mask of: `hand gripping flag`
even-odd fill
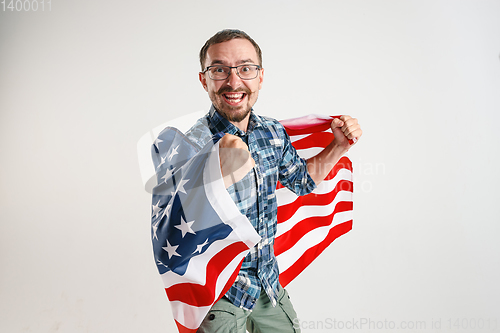
[[[163,280],[177,326],[180,333],[195,332],[214,303],[223,296],[235,280],[244,257],[260,238],[247,218],[239,212],[226,190],[221,176],[217,140],[221,137],[214,137],[214,144],[209,144],[200,151],[180,132],[174,128],[165,128],[155,141],[152,150],[158,185],[153,189],[152,204],[152,233],[153,249],[157,266]],[[352,228],[352,166],[347,156],[343,156],[313,193],[299,198],[279,183],[277,187],[278,211],[278,227],[275,242],[275,250],[280,270],[280,282],[284,287],[299,274],[335,239]],[[282,121],[299,155],[305,158],[314,156],[331,142],[333,135],[329,130],[332,117],[309,116]]]

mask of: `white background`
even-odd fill
[[[250,34],[263,48],[264,84],[255,111],[279,119],[311,114],[351,114],[359,119],[365,134],[351,151],[355,172],[355,217],[353,230],[338,240],[288,288],[305,332],[332,332],[327,323],[366,322],[356,332],[387,331],[380,325],[424,325],[418,332],[467,331],[476,332],[500,330],[500,209],[499,200],[500,42],[500,0],[443,1],[255,1],[251,2],[163,1],[55,1],[42,12],[40,0],[38,12],[0,10],[0,270],[0,332],[175,332],[175,324],[153,259],[150,238],[150,195],[143,189],[136,149],[139,138],[156,126],[180,116],[209,108],[209,99],[198,81],[198,51],[207,39],[222,28],[239,28]],[[483,322],[484,329],[463,330],[454,325],[458,318],[462,328]]]

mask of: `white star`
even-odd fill
[[[192,229],[191,227],[192,225],[195,221],[187,222],[181,217],[181,221],[180,225],[176,225],[175,228],[179,229],[182,233],[182,237],[183,239],[186,234],[187,233],[196,234]]]
[[[173,171],[169,170],[167,170],[165,174],[161,179],[163,179],[166,184],[167,179],[171,177],[173,175]]]
[[[152,225],[153,233],[153,239],[154,239],[158,240],[157,233],[157,232],[159,221],[157,223]]]
[[[171,210],[172,204],[173,206],[174,199],[173,194],[174,194],[172,191],[172,196],[170,200],[169,201],[169,202],[166,207],[161,218],[166,217],[166,215],[168,220],[168,212],[172,211]]]
[[[187,194],[186,190],[184,189],[184,185],[191,180],[188,179],[184,180],[185,179],[181,179],[178,186],[177,191],[184,192],[182,193]]]
[[[173,149],[168,157],[168,160],[171,161],[173,157],[174,156],[178,154],[177,150],[179,147],[179,145]]]
[[[168,268],[168,266],[164,264],[164,263],[157,259],[156,262],[157,260],[157,265],[161,265],[167,268]]]
[[[162,215],[161,215],[160,219],[164,219],[162,218],[167,217],[167,221],[168,219],[168,210],[169,206],[166,206],[168,207],[164,210]]]
[[[154,141],[154,145],[156,146],[157,150],[159,150],[159,143],[163,142],[164,141],[158,138]]]
[[[159,213],[162,209],[159,205],[160,200],[158,200],[157,204],[152,207],[153,211],[152,215],[155,215],[155,219],[157,217]]]
[[[202,250],[204,246],[208,244],[208,237],[203,244],[197,245],[197,249],[192,253],[195,254],[197,252],[201,253]]]
[[[166,157],[167,156],[161,158],[161,162],[160,163],[157,167],[158,168],[165,163]]]
[[[176,251],[179,245],[171,246],[167,239],[167,245],[166,247],[162,247],[162,249],[166,251],[170,259],[174,256],[181,256]]]

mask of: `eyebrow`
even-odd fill
[[[241,60],[237,62],[238,65],[243,64],[249,63],[254,64],[256,63],[251,59],[249,58],[250,59]],[[210,65],[216,65],[220,64],[222,65],[226,65],[224,61],[220,60],[213,60]]]

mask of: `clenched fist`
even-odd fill
[[[250,153],[247,146],[242,139],[237,136],[229,134],[225,134],[220,141],[219,146],[220,165],[224,183],[226,188],[239,181],[255,166],[255,162]]]
[[[362,131],[358,122],[356,118],[353,118],[347,115],[343,115],[339,118],[334,118],[330,126],[334,135],[334,141],[338,146],[343,148],[348,149],[358,141],[362,134]]]

